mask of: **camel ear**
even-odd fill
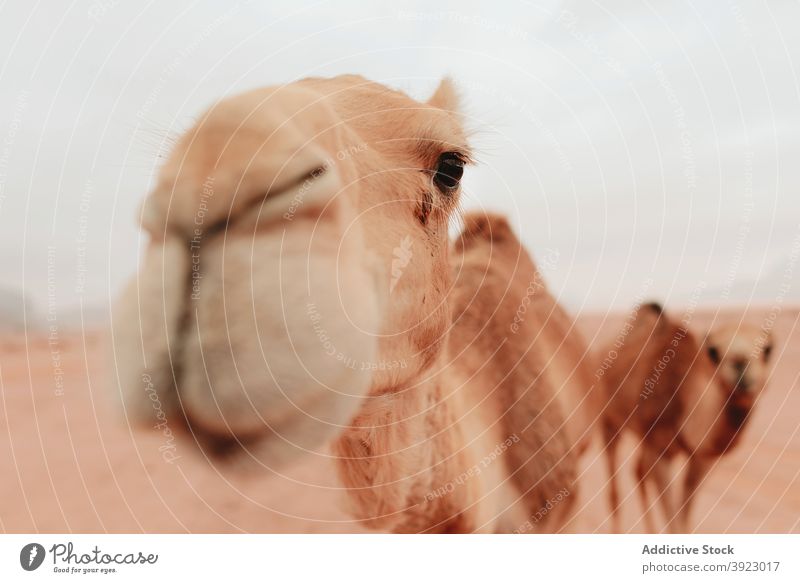
[[[769,361],[773,350],[774,342],[774,337],[771,331],[766,331],[765,338],[762,346],[762,352],[765,363]]]
[[[432,106],[443,110],[449,113],[459,114],[460,106],[460,100],[454,84],[449,77],[443,78],[435,92],[429,99],[427,103]]]
[[[719,350],[711,341],[709,333],[707,333],[703,339],[702,344],[701,350],[703,350],[715,366],[720,364],[721,356]]]

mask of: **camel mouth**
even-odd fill
[[[731,396],[729,400],[729,406],[742,410],[749,410],[753,408],[754,402],[754,397],[752,393],[745,391],[735,391]]]
[[[722,377],[726,384],[735,395],[747,395],[755,391],[762,382],[762,375],[757,363],[745,358],[736,358],[730,363],[723,363]]]
[[[264,439],[273,443],[273,460],[318,448],[348,425],[371,383],[371,368],[351,364],[376,361],[378,308],[373,276],[362,262],[338,260],[343,250],[351,255],[360,242],[342,238],[337,221],[293,221],[284,229],[268,229],[204,238],[196,257],[180,236],[173,234],[150,244],[140,270],[117,304],[113,333],[121,398],[128,418],[152,426],[155,412],[150,402],[156,400],[166,416],[183,422],[203,449],[220,457]],[[152,398],[141,389],[143,374],[152,380]]]

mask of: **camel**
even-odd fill
[[[624,330],[605,353],[617,356],[605,369],[607,401],[603,417],[603,432],[609,475],[612,530],[620,532],[617,446],[622,433],[628,428],[639,441],[636,465],[637,488],[643,509],[647,532],[658,532],[648,495],[648,486],[653,489],[665,517],[667,531],[689,533],[692,504],[699,486],[720,457],[730,452],[737,445],[766,382],[773,341],[770,330],[747,323],[721,326],[700,339],[687,327],[686,322],[673,320],[658,303],[650,303],[634,310]],[[672,464],[679,459],[685,464],[684,480],[676,501],[672,486]]]
[[[556,302],[506,219],[490,213],[467,214],[461,234],[450,241],[449,225],[460,217],[461,177],[472,156],[453,84],[445,79],[426,103],[355,75],[327,79],[313,78],[236,95],[213,105],[175,145],[141,211],[141,225],[149,238],[139,271],[118,300],[112,322],[117,394],[128,418],[152,426],[155,416],[183,420],[199,444],[240,444],[270,465],[287,464],[302,455],[334,455],[351,512],[368,527],[393,532],[538,532],[561,530],[571,515],[576,497],[579,456],[587,447],[596,424],[597,398],[590,354],[572,319]]]

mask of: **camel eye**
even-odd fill
[[[464,170],[464,160],[462,156],[455,152],[447,152],[440,155],[433,176],[433,181],[439,189],[445,192],[454,190],[458,187]]]
[[[708,354],[711,359],[715,364],[719,364],[720,362],[720,357],[719,352],[717,348],[713,346],[709,346],[707,350],[708,350]]]

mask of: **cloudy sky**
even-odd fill
[[[136,266],[141,241],[134,220],[136,207],[151,185],[166,138],[186,128],[213,100],[251,87],[289,82],[300,77],[358,73],[424,99],[447,74],[459,85],[481,164],[466,176],[466,205],[508,212],[535,257],[549,257],[547,276],[557,294],[574,310],[624,308],[640,297],[658,298],[676,305],[800,300],[800,288],[782,285],[800,279],[800,181],[800,5],[796,2],[736,2],[716,1],[476,2],[396,2],[384,8],[363,2],[125,2],[113,0],[74,2],[10,0],[0,7],[0,259],[4,268],[0,299],[24,292],[31,310],[44,314],[49,303],[67,312],[81,305],[100,312]]]

